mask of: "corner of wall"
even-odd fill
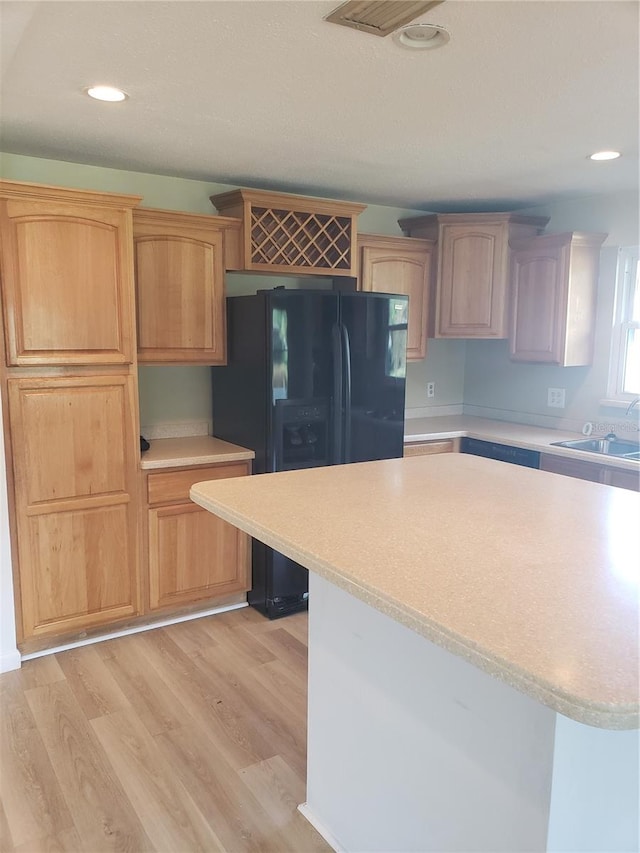
[[[20,668],[21,664],[21,658],[16,643],[12,566],[9,530],[8,505],[6,483],[6,475],[3,432],[0,428],[0,673]],[[2,421],[2,401],[0,397],[0,424]]]

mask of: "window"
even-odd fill
[[[640,276],[639,251],[638,247],[630,249],[620,249],[614,323],[612,342],[612,355],[610,369],[609,397],[620,402],[629,401],[640,394]]]

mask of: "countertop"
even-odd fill
[[[461,437],[464,436],[501,443],[578,460],[615,467],[640,473],[640,462],[562,447],[552,446],[552,442],[581,439],[586,437],[580,433],[544,428],[522,424],[463,415],[424,418],[405,418],[404,442],[426,441]],[[637,430],[617,434],[620,439],[639,442],[640,436]],[[592,437],[603,437],[600,433]]]
[[[428,441],[466,436],[502,443],[589,462],[640,472],[640,462],[553,446],[551,442],[585,438],[582,434],[462,415],[425,418],[406,418],[405,423],[405,442]],[[240,460],[251,460],[255,455],[252,450],[235,445],[215,437],[202,435],[189,437],[153,439],[149,450],[142,453],[140,467],[145,470],[208,464],[215,464]],[[638,441],[637,431],[619,437]]]
[[[640,494],[464,454],[441,454],[270,474],[197,484],[191,490],[191,499],[415,631],[566,716],[599,728],[637,729],[639,718],[638,603],[639,576],[637,519],[640,515]]]
[[[213,464],[243,460],[251,460],[255,455],[253,451],[230,443],[214,437],[202,435],[178,438],[155,439],[150,442],[150,448],[141,454],[140,468],[147,470],[196,465]]]

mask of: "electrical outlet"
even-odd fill
[[[555,408],[565,408],[565,388],[548,388],[548,397],[547,406]]]
[[[427,391],[427,398],[434,398],[435,396],[435,382],[428,382],[426,387]]]

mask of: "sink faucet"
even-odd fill
[[[636,397],[636,398],[632,400],[626,410],[625,415],[625,416],[629,416],[634,408],[640,401],[640,397]]]

